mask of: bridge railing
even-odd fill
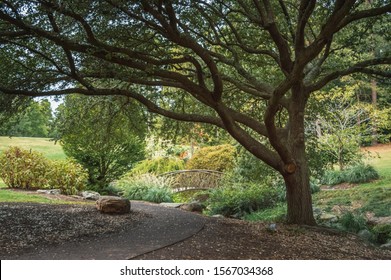
[[[211,170],[197,169],[192,170],[181,170],[165,173],[158,176],[160,176],[172,179],[171,187],[175,192],[179,192],[189,190],[196,190],[209,189],[218,187],[221,180],[223,176],[222,172]]]

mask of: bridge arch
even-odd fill
[[[171,187],[174,192],[181,192],[189,190],[205,190],[215,188],[217,188],[223,176],[223,172],[213,170],[197,169],[192,170],[180,170],[164,173],[158,176],[172,179],[171,182]]]

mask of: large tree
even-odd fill
[[[0,78],[0,93],[30,96],[61,95],[71,93],[90,95],[122,95],[137,100],[153,112],[175,120],[212,124],[226,131],[250,152],[280,173],[286,184],[289,223],[315,224],[312,209],[307,158],[305,152],[304,121],[307,102],[311,94],[342,76],[360,73],[390,77],[387,67],[391,62],[390,52],[364,58],[354,55],[360,44],[360,37],[374,36],[364,31],[376,22],[390,22],[391,3],[381,0],[372,2],[347,0],[324,1],[302,0],[283,1],[259,0],[227,0],[127,1],[123,0],[83,1],[69,1],[47,0],[23,1],[0,1],[0,57],[7,62],[1,64],[0,74],[7,68],[13,71]],[[191,102],[198,106],[184,107]]]

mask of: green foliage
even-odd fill
[[[178,158],[168,157],[157,157],[159,158],[148,159],[138,162],[135,166],[131,171],[132,174],[142,174],[149,173],[160,174],[172,171],[185,169],[184,168],[184,162]]]
[[[278,176],[277,172],[244,149],[239,149],[238,153],[236,158],[235,156],[235,163],[234,167],[230,173],[230,177],[236,181],[253,182],[258,182],[265,183],[265,180],[274,179]]]
[[[204,190],[189,190],[185,191],[179,192],[173,194],[173,201],[177,203],[187,203],[191,202],[196,201],[204,202],[209,196],[209,192]]]
[[[328,170],[330,171],[326,171],[322,179],[322,183],[327,185],[331,185],[331,186],[339,184],[343,182],[344,182],[345,178],[344,176],[344,172],[339,170]]]
[[[74,158],[88,170],[90,184],[96,185],[98,191],[103,190],[112,181],[119,178],[124,173],[132,168],[135,162],[142,160],[144,156],[144,146],[140,139],[143,138],[144,122],[140,121],[141,115],[140,109],[130,102],[126,103],[125,98],[113,97],[87,97],[76,95],[66,96],[64,105],[59,106],[57,119],[57,129],[60,135],[64,150],[67,155]]]
[[[373,180],[379,179],[379,175],[375,169],[370,165],[359,164],[361,165],[356,165],[349,168],[344,171],[344,173],[345,181],[351,183],[364,183],[369,182]]]
[[[187,162],[186,167],[188,169],[204,169],[222,171],[222,172],[233,168],[234,166],[234,159],[236,150],[232,145],[227,144],[223,145],[206,147],[202,148],[195,153],[191,159]]]
[[[157,203],[166,202],[172,202],[172,193],[170,187],[170,180],[166,178],[162,177],[158,177],[153,174],[142,174],[144,175],[129,176],[125,176],[116,182],[116,187],[122,190],[123,196],[131,200],[141,200],[153,202]]]
[[[26,189],[31,188],[43,188],[47,183],[46,174],[49,164],[42,154],[34,151],[25,150],[18,147],[11,147],[4,151],[0,158],[0,176],[6,185],[11,188],[22,188]]]
[[[375,226],[374,226],[371,231],[373,232],[375,237],[375,241],[380,244],[384,244],[385,243],[389,240],[391,240],[391,224],[379,224]]]
[[[52,119],[52,115],[50,103],[48,100],[45,99],[40,101],[31,101],[28,107],[24,108],[26,109],[17,113],[19,114],[15,114],[0,126],[0,135],[20,136],[27,137],[49,137],[51,128]]]
[[[278,203],[275,207],[264,209],[248,214],[244,215],[244,220],[253,221],[275,222],[281,222],[285,221],[287,208],[285,203]]]
[[[358,165],[352,166],[344,170],[337,170],[327,171],[322,179],[322,183],[329,185],[336,185],[342,183],[365,183],[379,178],[379,174],[377,172],[373,167],[369,165],[360,164]]]
[[[242,217],[246,214],[263,209],[269,208],[275,205],[279,201],[277,189],[269,187],[265,185],[253,184],[246,185],[242,184],[236,184],[211,190],[209,200],[208,198],[207,204],[208,214],[214,215],[215,214],[220,214],[226,216]]]
[[[366,220],[362,215],[351,213],[353,212],[346,212],[340,217],[339,222],[343,228],[345,230],[351,232],[356,233],[363,229],[367,229]]]
[[[92,184],[87,185],[86,189],[89,190],[98,192],[101,195],[112,195],[117,196],[120,192],[121,194],[121,190],[116,187],[116,181],[114,181],[110,183],[103,186],[95,185],[90,185]]]
[[[87,183],[88,175],[87,171],[79,164],[72,160],[63,160],[61,161],[51,161],[49,170],[47,174],[46,174],[50,188],[55,188],[60,189],[62,194],[70,195],[74,195],[85,188]]]

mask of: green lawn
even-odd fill
[[[45,157],[49,159],[56,160],[65,159],[66,156],[60,144],[50,140],[49,138],[40,138],[18,137],[0,137],[0,152],[6,149],[10,146],[17,146],[26,149],[31,149],[43,153]]]
[[[59,204],[87,204],[92,202],[80,201],[81,202],[75,201],[71,201],[61,200],[54,197],[50,199],[44,196],[31,194],[28,194],[22,191],[15,191],[7,189],[0,189],[0,202],[21,202],[38,203]]]
[[[379,173],[383,180],[386,180],[388,185],[391,185],[391,144],[387,144],[389,145],[381,145],[374,147],[370,147],[366,149],[374,156],[374,157],[368,160],[368,163],[374,166]]]

